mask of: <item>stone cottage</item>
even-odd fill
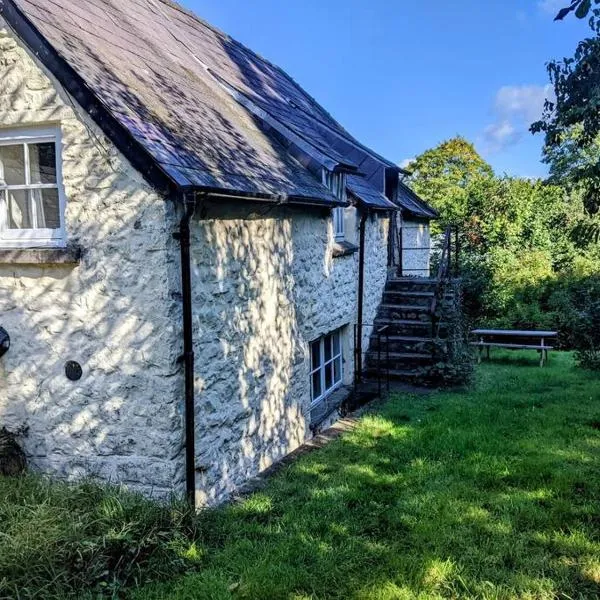
[[[429,274],[428,222],[437,215],[402,183],[402,170],[357,141],[286,73],[169,0],[0,0],[0,424],[12,429],[27,428],[24,446],[32,465],[43,472],[70,479],[93,476],[158,496],[188,491],[199,505],[214,503],[306,441],[320,425],[314,416],[329,420],[354,378],[356,347],[366,347],[390,269],[399,263],[419,276]]]

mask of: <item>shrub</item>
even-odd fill
[[[195,535],[195,520],[186,505],[174,503],[162,505],[118,488],[101,486],[94,483],[75,485],[49,482],[37,476],[28,475],[17,478],[0,478],[0,521],[2,528],[0,539],[0,598],[38,598],[51,599],[117,597],[125,587],[133,587],[152,581],[166,579],[191,567],[193,563],[184,556]]]
[[[424,384],[440,387],[451,387],[466,386],[471,383],[475,368],[475,360],[469,341],[470,328],[462,308],[462,297],[461,286],[455,282],[452,290],[454,299],[443,304],[437,318],[445,323],[448,335],[435,341],[437,360],[432,366],[424,370],[421,378]]]
[[[5,427],[0,427],[0,476],[15,476],[24,472],[26,468],[26,457],[18,442],[18,434],[8,431]]]

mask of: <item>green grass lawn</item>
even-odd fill
[[[106,494],[99,488],[45,486],[29,480],[0,481],[0,598],[87,598],[84,586],[94,576],[97,590],[122,594],[122,581],[135,600],[246,599],[425,599],[448,598],[507,599],[600,598],[600,377],[574,368],[570,354],[552,354],[548,368],[539,369],[535,353],[497,353],[492,363],[481,365],[473,391],[396,397],[372,409],[353,432],[287,467],[262,490],[241,503],[202,513],[196,524],[177,511],[165,512],[134,497]],[[170,581],[135,589],[139,582],[170,577]]]
[[[496,353],[496,359],[480,368],[476,387],[469,393],[438,393],[424,397],[397,396],[371,412],[354,432],[295,463],[271,481],[266,489],[237,505],[203,514],[197,549],[201,572],[137,593],[136,600],[249,598],[256,599],[362,598],[377,599],[416,598],[531,598],[600,598],[600,378],[576,369],[569,354],[552,354],[549,367],[540,370],[534,353]]]

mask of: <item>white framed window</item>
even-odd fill
[[[312,404],[314,405],[323,399],[336,389],[341,386],[343,379],[343,361],[342,338],[342,330],[340,329],[311,342],[311,390]]]
[[[0,246],[11,247],[63,246],[65,242],[65,230],[64,223],[65,201],[62,183],[60,148],[60,130],[56,127],[45,128],[4,130],[0,129]]]
[[[346,173],[334,173],[323,169],[323,182],[336,197],[341,200],[346,201],[347,197],[346,186]],[[344,207],[338,207],[333,210],[333,226],[335,239],[338,241],[345,239],[345,212]]]
[[[333,210],[333,220],[334,236],[337,241],[345,239],[345,211],[343,207],[338,207]]]

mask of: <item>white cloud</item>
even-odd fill
[[[516,129],[510,121],[506,120],[492,124],[484,129],[483,136],[487,151],[494,153],[502,150],[517,143],[522,136],[523,132]]]
[[[521,86],[504,86],[499,89],[494,100],[493,109],[496,120],[483,131],[483,140],[489,153],[493,153],[501,151],[517,143],[523,136],[533,122],[541,118],[543,112],[546,99],[554,99],[552,86],[523,85]]]
[[[537,120],[542,116],[545,100],[551,97],[553,93],[552,86],[525,85],[523,86],[504,86],[497,92],[495,102],[495,109],[498,114],[505,118],[515,118],[524,120],[529,122],[529,124]]]
[[[408,158],[401,161],[400,165],[399,165],[401,169],[407,169],[410,165],[415,159],[415,157],[411,157],[413,158]]]
[[[544,13],[552,16],[556,16],[560,10],[570,4],[570,0],[538,0],[538,6],[539,10]]]

